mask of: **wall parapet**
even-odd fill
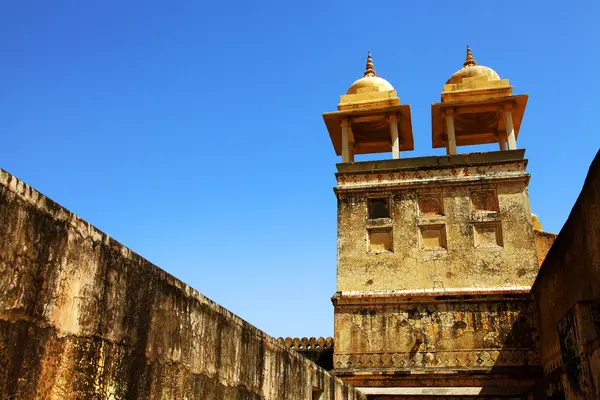
[[[288,348],[292,349],[298,352],[306,352],[310,351],[315,352],[325,351],[329,350],[333,350],[334,344],[333,338],[329,337],[323,338],[324,337],[314,338],[316,337],[306,338],[307,337],[299,338],[297,337],[293,338],[289,337],[285,338],[279,337],[276,342]]]
[[[548,237],[541,245],[543,255],[541,267],[532,288],[536,303],[540,338],[541,357],[545,376],[539,391],[559,398],[596,399],[600,398],[600,230],[600,152],[598,152],[590,167],[582,189],[567,219],[556,238]]]
[[[313,337],[309,338],[304,337],[302,338],[294,338],[288,337],[284,339],[280,337],[276,341],[282,345],[297,352],[326,370],[331,371],[334,367],[333,363],[334,343],[333,338],[329,337],[324,338],[322,337],[317,338]]]

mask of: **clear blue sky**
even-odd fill
[[[518,143],[529,160],[531,204],[548,231],[559,231],[579,192],[588,167],[600,144],[598,124],[600,1],[538,1],[382,2],[318,1],[286,2],[152,1],[5,1],[0,7],[0,127],[3,148],[0,166],[195,288],[274,336],[324,336],[333,334],[333,311],[329,298],[335,291],[336,249],[336,201],[333,192],[336,157],[320,114],[335,110],[340,95],[363,73],[367,49],[372,51],[377,72],[395,86],[403,103],[411,104],[416,150],[402,157],[443,154],[431,149],[430,104],[438,101],[444,81],[463,63],[466,44],[470,44],[477,62],[491,67],[513,84],[515,93],[528,93],[530,97]]]

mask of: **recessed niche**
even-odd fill
[[[310,400],[322,400],[323,398],[323,390],[316,388],[313,387],[312,394],[312,399]]]
[[[369,198],[368,201],[368,215],[369,219],[390,218],[389,198]]]
[[[503,246],[502,239],[501,226],[499,222],[490,222],[488,223],[482,223],[474,224],[474,232],[475,248],[497,248]]]
[[[497,195],[495,190],[481,190],[471,192],[470,196],[471,198],[472,208],[474,212],[498,212],[498,202]]]
[[[389,252],[393,251],[392,228],[387,228],[385,229],[372,229],[368,230],[368,250],[370,253],[374,253]]]
[[[421,240],[421,245],[423,249],[443,249],[447,248],[445,229],[445,225],[430,225],[426,226],[420,226]]]
[[[443,215],[441,196],[438,194],[421,194],[418,199],[419,205],[419,211],[420,215]]]

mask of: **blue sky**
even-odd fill
[[[19,0],[0,5],[0,127],[3,149],[0,166],[195,288],[274,336],[324,336],[333,334],[333,310],[329,299],[335,291],[336,240],[335,155],[320,114],[335,110],[340,95],[363,73],[367,49],[372,51],[377,72],[395,86],[402,101],[411,105],[416,150],[402,157],[443,154],[443,150],[431,148],[430,104],[438,101],[445,80],[462,65],[466,44],[470,44],[477,62],[493,68],[514,86],[514,92],[530,95],[518,142],[529,160],[531,205],[547,230],[558,232],[578,195],[588,167],[600,144],[598,124],[600,1],[532,1],[390,2],[314,1],[293,2],[121,1],[66,1],[38,2]]]

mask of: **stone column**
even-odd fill
[[[342,137],[342,163],[346,163],[350,162],[350,155],[349,132],[349,121],[347,117],[343,117],[341,121]]]
[[[514,128],[513,124],[512,111],[513,107],[512,103],[507,103],[504,107],[504,112],[508,147],[509,150],[516,150],[516,141]]]
[[[391,135],[392,149],[392,159],[399,159],[400,157],[399,143],[398,122],[398,118],[395,112],[389,116],[389,123]]]
[[[454,113],[454,109],[445,109],[445,113],[447,136],[447,155],[456,155],[456,141],[454,123],[453,117]]]
[[[353,134],[352,129],[352,124],[353,123],[349,122],[348,127],[348,139],[349,145],[348,143],[349,151],[349,162],[353,163],[354,162],[355,150],[355,143]]]
[[[502,131],[498,132],[498,137],[499,147],[501,151],[503,151],[507,150],[506,143],[506,133]]]

